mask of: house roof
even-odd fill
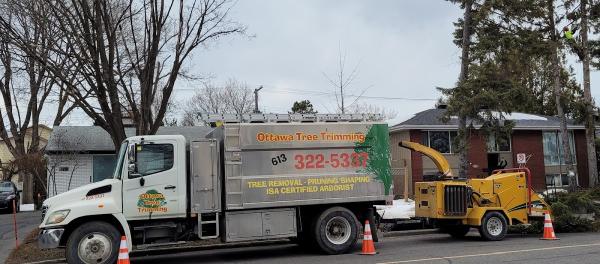
[[[446,123],[442,121],[442,116],[446,113],[446,109],[429,109],[424,111],[417,113],[411,118],[405,121],[395,125],[390,128],[391,132],[404,130],[417,129],[429,129],[433,130],[440,129],[458,129],[458,118],[454,116]],[[510,114],[504,114],[505,119],[510,120],[514,122],[513,130],[541,130],[560,129],[560,120],[558,117],[521,113],[512,113]],[[584,125],[575,123],[574,120],[569,119],[567,122],[568,129],[585,129]]]
[[[41,131],[41,130],[52,131],[52,128],[49,127],[43,124],[39,124],[38,126],[38,130]],[[25,133],[31,135],[32,128],[30,125],[25,131],[27,132]],[[7,127],[7,133],[9,138],[13,138],[13,135]],[[42,134],[44,133],[38,132],[39,133],[41,138],[43,139],[44,135]],[[0,139],[0,141],[4,141],[2,140]]]
[[[108,132],[98,126],[58,126],[53,129],[46,147],[46,153],[53,153],[69,151],[84,152],[115,152],[115,148],[111,138]],[[157,135],[183,135],[189,141],[204,138],[215,129],[209,127],[189,126],[184,126],[180,127],[160,127],[157,132]],[[127,127],[125,130],[127,137],[136,135],[134,127]]]

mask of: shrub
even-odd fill
[[[563,193],[559,194],[556,201],[551,204],[551,207],[553,215],[553,223],[554,227],[557,232],[582,232],[586,231],[597,230],[600,225],[598,218],[600,211],[600,206],[596,201],[600,196],[599,188],[569,193]],[[592,220],[585,218],[579,217],[578,214],[593,214],[597,217]]]

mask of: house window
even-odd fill
[[[93,155],[93,162],[92,167],[93,165],[92,181],[95,182],[101,181],[108,178],[112,178],[114,169],[116,165],[116,155]]]
[[[562,157],[563,148],[562,145],[562,138],[559,131],[544,131],[543,134],[543,141],[544,161],[545,165],[564,165],[566,164]],[[573,160],[573,164],[576,164],[576,160],[574,142],[574,137],[572,131],[569,131],[568,135],[569,141],[569,147],[571,152],[571,156]]]
[[[455,153],[457,151],[457,147],[454,143],[457,133],[456,131],[426,131],[426,140],[425,145],[445,154]]]
[[[69,171],[69,167],[64,166],[60,166],[62,167],[59,167],[59,171],[61,172],[65,172]]]
[[[511,139],[510,134],[505,132],[506,133],[491,133],[491,134],[487,136],[487,146],[488,152],[510,152],[511,150]]]
[[[560,188],[569,186],[569,180],[567,174],[547,174],[546,177],[546,186],[549,187],[560,187]]]
[[[174,157],[173,144],[144,144],[139,147],[136,152],[136,171],[139,176],[143,176],[152,174],[168,170],[173,167]]]

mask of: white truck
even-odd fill
[[[187,141],[182,135],[158,135],[129,137],[123,142],[118,153],[117,164],[112,178],[84,186],[47,199],[43,204],[43,215],[38,242],[41,248],[65,247],[68,263],[115,263],[118,256],[119,242],[122,235],[126,236],[130,251],[178,246],[199,241],[212,244],[235,244],[240,242],[289,239],[317,246],[326,254],[340,254],[351,250],[359,237],[362,222],[373,217],[373,205],[390,203],[392,196],[388,127],[386,123],[368,121],[373,117],[364,115],[271,115],[254,114],[237,116],[212,115],[207,118],[215,127],[204,139]]]

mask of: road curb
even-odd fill
[[[34,262],[27,262],[24,264],[53,264],[62,263],[66,263],[66,259],[62,258],[60,259],[56,259],[46,260]]]
[[[398,231],[380,232],[381,236],[384,237],[392,237],[409,236],[422,235],[439,233],[439,229],[420,229],[418,230],[412,230]]]

